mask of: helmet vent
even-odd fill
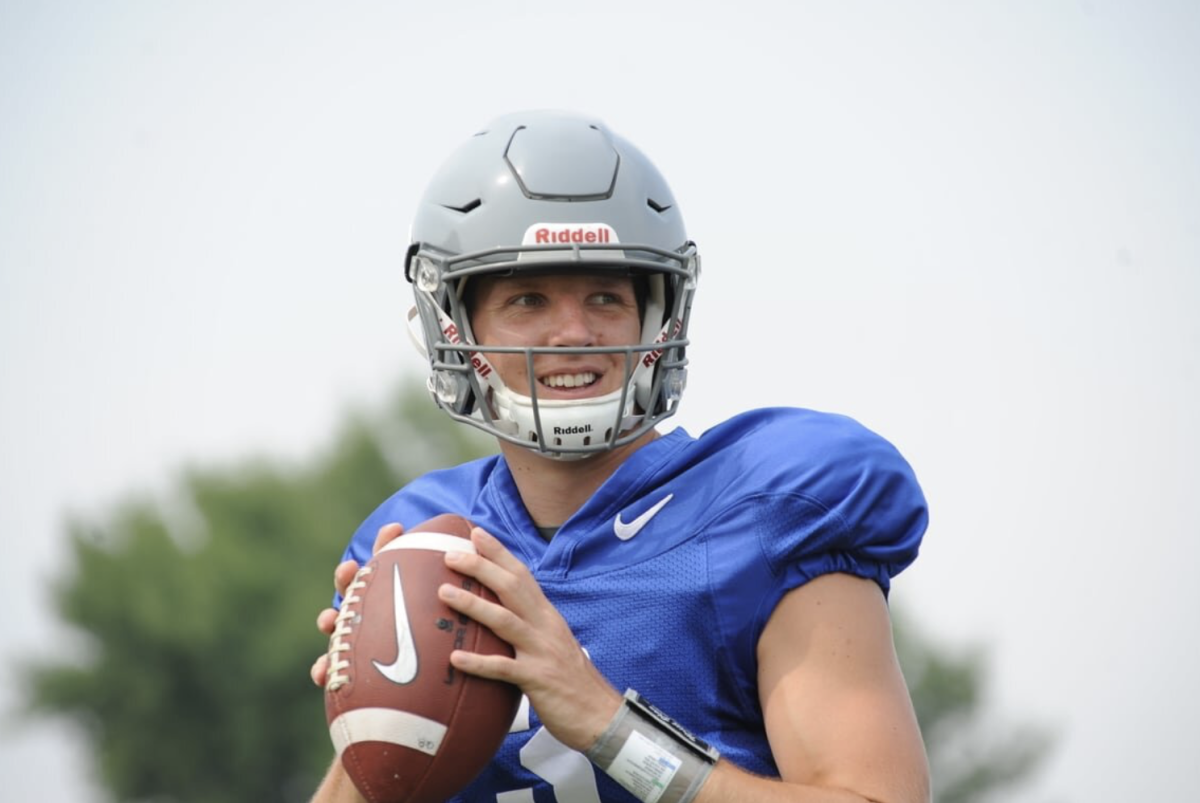
[[[482,201],[479,197],[461,206],[456,206],[447,204],[443,204],[444,208],[464,214],[470,213],[477,208],[482,205]]]
[[[671,208],[671,205],[661,205],[652,198],[647,199],[647,205],[655,212],[661,214],[665,212]]]

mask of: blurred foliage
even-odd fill
[[[933,777],[933,799],[938,803],[983,803],[1000,799],[1011,800],[1014,789],[1030,779],[1051,748],[1052,734],[1044,727],[1029,723],[1009,724],[996,721],[996,716],[984,710],[987,671],[984,653],[976,646],[953,651],[935,644],[920,633],[913,622],[902,612],[894,613],[894,631],[898,655],[913,700],[927,748]]]
[[[77,521],[68,526],[74,559],[54,591],[61,619],[88,640],[79,658],[25,666],[32,716],[62,715],[84,726],[102,782],[115,800],[181,803],[282,802],[307,800],[331,758],[321,695],[308,680],[308,665],[326,646],[314,623],[315,613],[331,599],[333,570],[351,533],[367,513],[407,481],[429,470],[494,451],[494,443],[473,429],[454,424],[430,403],[423,389],[402,391],[381,415],[352,415],[330,448],[303,466],[254,461],[233,467],[185,471],[171,500],[136,498],[121,503],[105,521]],[[1028,776],[1048,743],[1044,735],[1027,729],[998,731],[980,717],[983,665],[978,655],[953,656],[918,638],[902,621],[897,628],[900,653],[929,746],[940,803],[975,802]]]
[[[186,471],[172,500],[136,499],[126,501],[104,522],[75,522],[69,526],[74,563],[59,581],[54,594],[62,620],[89,639],[79,660],[28,667],[32,712],[66,716],[84,726],[102,782],[116,800],[215,803],[307,800],[328,764],[332,751],[324,727],[323,698],[308,679],[308,666],[327,644],[314,625],[316,612],[333,597],[332,573],[349,537],[367,513],[411,479],[428,470],[494,451],[494,443],[468,427],[452,427],[422,389],[401,393],[391,410],[374,417],[352,415],[329,451],[300,466],[254,461],[236,467]]]

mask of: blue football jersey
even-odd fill
[[[377,509],[356,531],[345,556],[365,563],[380,526],[395,521],[410,527],[445,511],[462,514],[503,541],[527,565],[597,667],[618,690],[635,689],[743,769],[765,776],[778,776],[765,733],[757,686],[756,644],[772,612],[785,593],[820,575],[838,571],[874,580],[886,593],[891,578],[914,560],[928,519],[924,497],[909,465],[891,444],[847,417],[796,409],[763,409],[740,415],[694,438],[679,428],[635,451],[548,543],[541,537],[526,512],[505,461],[498,455],[427,475],[409,484]],[[525,705],[492,764],[455,801],[482,803],[578,803],[636,800],[579,754],[567,749],[542,728],[535,713]]]

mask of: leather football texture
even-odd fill
[[[443,557],[448,550],[475,551],[469,539],[471,523],[459,515],[443,514],[415,526],[383,547],[356,575],[347,590],[329,644],[329,664],[325,693],[326,715],[333,744],[351,780],[369,803],[441,803],[472,781],[496,753],[511,725],[521,698],[517,686],[468,675],[453,668],[448,661],[453,649],[512,656],[513,649],[490,630],[448,608],[436,595],[442,583],[454,583],[464,590],[496,602],[495,594],[472,579],[446,568]]]

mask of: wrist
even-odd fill
[[[590,755],[606,734],[611,725],[625,705],[625,698],[613,689],[605,699],[605,705],[597,709],[589,719],[584,732],[578,744],[571,747],[584,755]]]
[[[626,691],[622,704],[605,729],[586,752],[588,759],[644,803],[690,803],[707,779],[719,757],[719,751],[693,735],[630,688]]]

